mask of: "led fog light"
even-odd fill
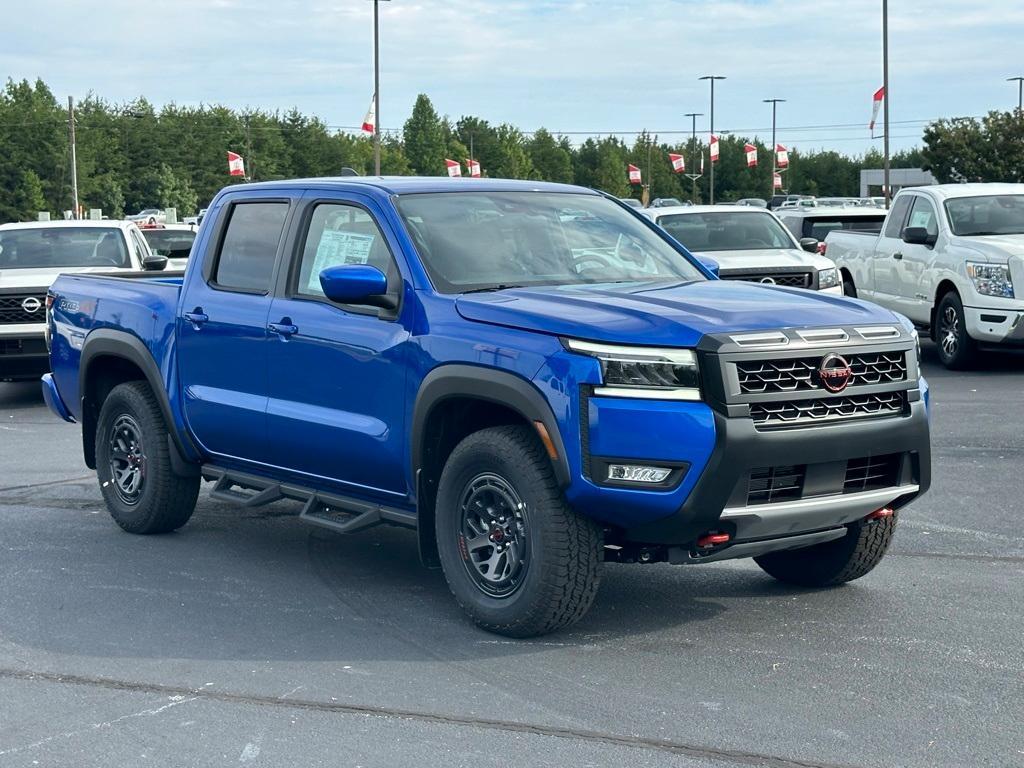
[[[672,471],[670,468],[636,465],[609,464],[607,479],[613,481],[631,482],[657,484],[666,480]]]

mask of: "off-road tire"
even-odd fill
[[[963,306],[958,294],[951,290],[943,296],[936,311],[934,326],[936,330],[934,339],[940,359],[944,366],[952,370],[965,370],[971,368],[977,360],[978,353],[977,344],[968,334]],[[955,347],[951,347],[945,337],[950,331],[956,338]]]
[[[104,401],[98,419],[95,448],[97,475],[102,493],[110,515],[123,530],[136,534],[158,534],[177,530],[189,520],[194,510],[200,486],[200,477],[181,477],[173,472],[169,454],[167,426],[153,392],[145,382],[133,381],[116,386]],[[126,415],[140,428],[143,478],[137,501],[128,503],[118,494],[111,464],[111,438],[115,425]]]
[[[870,522],[859,522],[848,525],[848,534],[842,538],[805,548],[771,553],[754,558],[756,563],[768,574],[782,582],[804,587],[826,587],[839,585],[862,577],[875,568],[884,556],[892,538],[896,523],[896,514]]]
[[[436,510],[436,532],[439,556],[448,585],[462,609],[483,629],[511,637],[529,637],[545,634],[573,624],[587,612],[598,589],[603,550],[601,527],[570,509],[555,479],[551,462],[537,436],[526,426],[502,426],[481,430],[461,440],[449,457],[440,477]],[[524,538],[528,541],[528,565],[513,593],[497,597],[485,593],[473,576],[473,565],[463,540],[463,503],[467,491],[481,475],[492,475],[506,480],[523,502],[526,525]]]

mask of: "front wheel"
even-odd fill
[[[968,369],[973,363],[977,355],[977,345],[967,332],[964,310],[959,296],[955,292],[951,291],[944,295],[939,305],[936,315],[937,330],[935,340],[937,344],[940,359],[947,368],[955,370]]]
[[[891,541],[896,523],[896,514],[889,517],[867,522],[863,521],[848,525],[848,533],[842,538],[805,548],[770,553],[754,558],[756,563],[767,573],[780,581],[804,587],[823,587],[834,586],[860,578],[874,569],[884,556]]]
[[[454,449],[442,472],[437,496],[436,527],[438,551],[447,582],[458,603],[479,627],[511,637],[529,637],[547,633],[572,624],[584,615],[592,602],[599,584],[599,567],[602,557],[602,535],[600,527],[570,510],[554,477],[551,464],[536,436],[527,427],[507,426],[484,429],[467,437]]]

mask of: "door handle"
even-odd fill
[[[191,312],[187,312],[183,314],[184,318],[190,322],[195,330],[199,330],[202,325],[210,319],[207,314],[203,313],[202,308],[198,307]]]
[[[900,252],[895,252],[892,257],[896,260],[902,260],[904,255]]]
[[[268,330],[284,339],[286,339],[299,332],[297,326],[288,322],[288,318],[284,318],[281,323],[268,323]]]

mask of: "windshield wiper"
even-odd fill
[[[498,284],[489,286],[463,291],[462,294],[467,294],[498,291],[503,290],[528,287],[524,285],[512,284]]]

